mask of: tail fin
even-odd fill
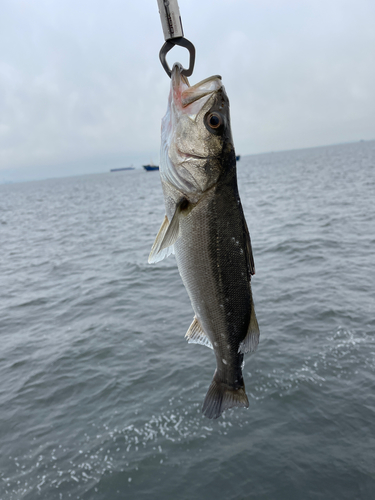
[[[208,418],[213,419],[217,418],[227,409],[234,407],[249,407],[249,402],[246,394],[244,385],[243,385],[237,389],[232,388],[226,384],[221,382],[216,371],[213,380],[210,386],[204,401],[202,409],[202,413]]]

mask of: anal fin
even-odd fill
[[[213,347],[211,342],[203,330],[201,325],[196,317],[195,317],[189,328],[185,336],[189,343],[194,343],[204,345],[212,349]]]

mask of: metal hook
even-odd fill
[[[159,58],[164,69],[170,78],[171,76],[171,70],[166,60],[166,56],[169,51],[175,46],[173,45],[178,45],[187,48],[190,54],[189,67],[188,69],[182,69],[181,74],[187,77],[192,75],[194,67],[195,61],[195,47],[190,41],[183,37],[178,37],[171,39],[167,40],[162,47],[159,53]]]

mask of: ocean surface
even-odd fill
[[[261,334],[258,352],[247,356],[244,374],[250,409],[231,409],[212,422],[201,415],[201,406],[216,366],[213,352],[204,346],[187,344],[184,336],[194,316],[173,256],[156,265],[147,265],[149,251],[165,214],[159,173],[137,170],[0,186],[0,500],[80,499],[85,500],[158,499],[248,500],[375,499],[375,141],[244,157],[238,163],[239,188],[251,236],[256,269],[252,282],[254,298]]]

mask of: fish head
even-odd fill
[[[229,107],[229,101],[219,75],[212,76],[190,87],[188,80],[182,73],[182,66],[178,63],[173,66],[171,78],[171,87],[166,114],[162,121],[162,134],[160,172],[162,180],[168,183],[191,199],[199,199],[199,195],[209,189],[216,184],[225,166],[223,156],[229,155],[234,156],[234,149],[230,126]]]

